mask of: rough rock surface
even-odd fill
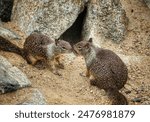
[[[29,91],[31,92],[29,94],[24,96],[24,102],[20,103],[22,105],[46,105],[47,104],[45,99],[41,92],[37,89],[33,89]]]
[[[106,38],[108,38],[116,42],[119,42],[124,39],[127,29],[128,21],[128,17],[127,19],[125,11],[122,7],[120,0],[97,0],[93,1],[90,1],[92,2],[88,4],[88,8],[89,8],[84,27],[84,31],[83,32],[85,36],[86,36],[88,32],[88,37],[86,38],[89,38],[89,36],[96,36],[94,35],[99,34],[102,36]]]
[[[32,85],[31,84],[30,82],[24,73],[21,72],[18,68],[11,65],[4,57],[0,56],[0,91],[1,93],[5,93],[17,90],[17,89],[22,88],[28,86]]]
[[[8,104],[13,105],[45,105],[47,104],[47,100],[45,99],[45,95],[42,94],[44,93],[40,92],[42,91],[36,88],[32,88],[28,87],[27,88],[18,90],[15,92],[13,92],[5,94],[1,94],[0,97],[0,104],[4,105]]]
[[[13,39],[20,39],[20,36],[14,32],[4,27],[3,28],[0,24],[0,36],[4,37],[5,38],[10,40]]]
[[[31,33],[32,31],[37,30],[42,31],[40,32],[45,33],[48,35],[53,38],[58,38],[66,29],[70,27],[75,20],[79,13],[81,12],[83,4],[85,0],[73,0],[75,1],[70,0],[66,1],[67,0],[35,0],[25,0],[27,1],[21,0],[15,0],[14,4],[13,15],[13,21],[15,21],[19,26],[22,30],[22,31],[26,32],[27,35]]]
[[[109,38],[117,42],[118,42],[124,39],[125,34],[127,26],[127,20],[125,12],[122,8],[120,1],[118,0],[112,1],[114,0],[88,0],[90,1],[84,0],[67,0],[69,1],[63,0],[58,1],[56,0],[45,0],[41,1],[37,0],[37,1],[32,0],[28,1],[19,0],[15,0],[13,14],[13,19],[18,25],[27,35],[31,33],[32,31],[37,30],[41,31],[41,32],[46,34],[52,38],[57,38],[67,30],[75,21],[79,14],[80,13],[84,10],[85,6],[87,6],[87,15],[85,15],[84,21],[85,23],[83,31],[82,31],[84,36],[82,37],[86,37],[90,35],[93,31],[97,33],[101,33],[104,37]]]

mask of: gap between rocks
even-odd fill
[[[73,45],[78,42],[82,40],[82,33],[85,20],[87,13],[87,6],[85,6],[84,10],[79,14],[75,21],[70,28],[67,29],[60,37],[60,39],[62,39],[69,42],[72,46]]]

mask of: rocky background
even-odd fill
[[[28,35],[34,31],[38,31],[48,36],[52,39],[59,38],[69,41],[72,45],[79,41],[92,37],[96,46],[112,50],[121,57],[128,67],[129,73],[128,83],[124,86],[126,87],[120,91],[128,98],[129,104],[150,104],[150,30],[150,0],[41,0],[0,0],[0,35],[8,39],[12,42],[21,47],[22,47],[25,39]],[[76,57],[72,54],[64,56],[62,60],[65,64],[65,70],[61,70],[62,76],[56,76],[46,69],[41,70],[29,65],[18,55],[11,53],[0,51],[0,90],[2,94],[0,96],[0,104],[110,104],[110,103],[103,90],[100,90],[90,85],[88,79],[85,78],[79,75],[86,70],[85,67],[84,60],[80,57]]]

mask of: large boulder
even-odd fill
[[[0,56],[0,93],[5,93],[14,91],[21,88],[26,87],[31,85],[31,83],[28,79],[27,76],[16,67],[11,65],[4,57]]]
[[[127,29],[128,22],[128,18],[126,17],[126,13],[122,6],[120,2],[120,0],[94,0],[96,1],[91,1],[91,2],[88,6],[88,12],[86,20],[84,27],[84,32],[83,30],[85,36],[87,35],[87,38],[89,38],[89,36],[93,36],[94,37],[99,34],[100,35],[104,37],[112,40],[116,42],[119,42],[124,39]],[[86,34],[87,32],[88,34]]]
[[[79,13],[81,12],[84,5],[85,0],[79,1],[81,0],[73,0],[75,1],[69,0],[67,1],[65,0],[25,0],[27,1],[21,0],[15,0],[14,5],[13,12],[13,16],[12,18],[17,24],[27,35],[31,33],[32,31],[37,30],[42,31],[40,32],[45,33],[48,35],[53,38],[57,38],[58,37],[68,28],[69,28],[76,19]]]
[[[79,41],[83,38],[88,38],[89,36],[93,36],[97,35],[98,32],[106,38],[109,38],[117,42],[123,40],[126,33],[126,31],[128,20],[125,13],[119,0],[67,0],[69,1],[63,0],[36,0],[38,1],[32,0],[15,0],[14,4],[12,20],[16,23],[28,36],[32,31],[37,30],[47,35],[52,38],[58,38],[60,37],[68,41],[70,41],[74,38],[76,38],[75,42]],[[81,36],[77,39],[76,36]]]

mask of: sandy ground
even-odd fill
[[[65,64],[65,69],[60,69],[61,76],[54,75],[52,72],[47,69],[40,70],[35,67],[28,65],[24,59],[16,54],[0,51],[0,55],[1,55],[8,59],[8,61],[25,73],[30,80],[32,84],[33,85],[29,88],[24,88],[12,93],[8,93],[6,94],[0,95],[0,104],[16,104],[20,103],[26,99],[22,96],[26,95],[27,96],[29,92],[30,92],[32,88],[36,88],[39,89],[46,99],[48,104],[74,104],[78,105],[85,104],[110,104],[110,102],[104,91],[99,89],[96,87],[90,85],[89,80],[85,77],[81,76],[82,72],[84,74],[86,70],[85,64],[83,58],[81,57],[76,57],[72,60],[68,58],[67,57],[67,56],[62,57],[62,60]],[[149,58],[143,60],[143,65],[141,64],[134,64],[134,63],[128,66],[129,71],[129,75],[128,82],[125,86],[126,87],[120,91],[128,98],[129,104],[150,104],[150,62]],[[18,33],[22,38],[22,40],[15,41],[15,44],[20,46],[21,47],[24,41],[25,36],[19,29],[14,26],[11,25],[11,28]],[[133,100],[138,101],[140,102],[133,102]],[[10,28],[10,24],[6,25]]]

